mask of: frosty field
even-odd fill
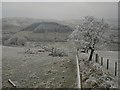
[[[76,66],[74,60],[74,55],[72,54],[69,55],[69,57],[55,57],[49,56],[49,52],[42,52],[38,54],[25,54],[24,52],[24,48],[18,47],[8,47],[4,46],[2,47],[3,51],[3,60],[2,65],[3,75],[2,73],[3,81],[3,88],[6,87],[12,87],[12,86],[8,81],[8,79],[10,79],[18,85],[18,87],[22,87],[27,88],[27,87],[32,88],[52,88],[65,88],[69,87],[73,88],[76,87]],[[63,45],[65,44],[60,44]]]

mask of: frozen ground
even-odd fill
[[[90,55],[83,53],[79,53],[79,57],[80,69],[82,73],[82,75],[83,87],[92,88],[114,88],[118,87],[118,80],[114,75],[110,74],[108,70],[102,66],[100,64],[93,61],[88,61],[88,56]]]
[[[72,88],[76,87],[76,64],[74,61],[75,58],[73,54],[72,53],[67,57],[55,57],[49,56],[49,52],[42,52],[38,54],[26,54],[24,53],[24,49],[19,47],[8,47],[4,46],[3,49],[3,74],[2,72],[3,78],[3,87],[13,87],[8,83],[8,79],[10,79],[14,82],[16,82],[19,87],[32,88],[69,88],[67,87]],[[60,45],[60,42],[59,45],[62,46],[63,44]]]

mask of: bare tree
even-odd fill
[[[106,23],[105,23],[103,19],[97,19],[92,16],[87,16],[83,19],[83,23],[77,26],[76,28],[70,36],[70,38],[71,38],[78,41],[79,42],[81,47],[85,49],[88,49],[88,47],[91,51],[89,59],[89,61],[92,60],[93,53],[95,49],[96,44],[98,44],[100,42],[104,41],[104,34],[105,30],[108,30],[109,29],[109,25]]]

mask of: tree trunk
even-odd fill
[[[92,60],[92,56],[93,56],[94,49],[91,49],[89,60],[90,62]]]

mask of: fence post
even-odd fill
[[[103,65],[103,57],[101,57],[101,65]]]
[[[52,55],[53,53],[54,48],[52,46]]]
[[[96,58],[95,59],[97,63],[98,61],[98,54],[96,54]]]
[[[78,47],[77,49],[77,57],[79,57],[78,53],[79,51]],[[79,58],[78,59],[79,61]]]
[[[109,59],[107,59],[107,69],[109,69]]]
[[[117,62],[115,62],[115,76],[117,76]]]
[[[81,86],[81,90],[82,90],[83,86],[82,85],[82,74],[80,72],[80,76]]]

